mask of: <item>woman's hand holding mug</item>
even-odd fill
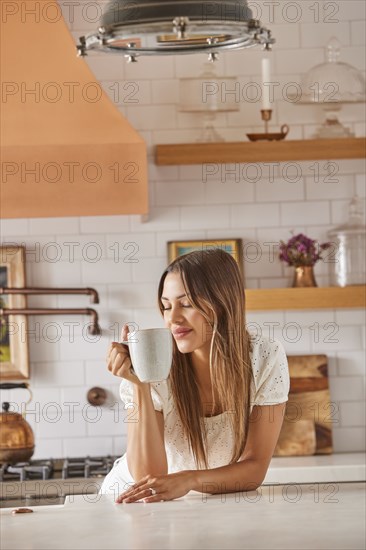
[[[107,359],[108,369],[115,375],[126,379],[137,385],[152,382],[158,382],[168,378],[172,362],[173,345],[172,336],[170,330],[166,328],[158,328],[138,330],[131,333],[128,330],[128,325],[123,325],[121,336],[122,343],[112,342],[109,349],[109,353]]]
[[[134,373],[130,357],[128,345],[116,342],[111,342],[106,359],[108,369],[113,375],[124,378],[137,385],[141,385],[143,384]],[[122,326],[121,337],[121,341],[127,341],[129,329],[127,324]]]

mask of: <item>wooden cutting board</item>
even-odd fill
[[[289,456],[323,454],[329,454],[333,453],[332,440],[332,422],[335,416],[335,406],[330,401],[327,359],[327,355],[301,355],[297,356],[288,356],[290,379],[290,386],[289,399],[286,405],[284,420],[278,442],[273,456]]]

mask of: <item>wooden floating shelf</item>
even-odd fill
[[[259,310],[299,310],[310,309],[365,308],[366,304],[366,285],[356,285],[358,286],[340,287],[291,288],[255,289],[246,289],[246,308],[248,311]]]
[[[208,163],[238,163],[271,162],[313,160],[344,159],[366,158],[366,137],[355,138],[321,139],[272,141],[244,142],[199,143],[156,145],[155,151],[155,165],[188,165]]]

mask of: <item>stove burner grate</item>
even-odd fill
[[[6,464],[0,465],[0,482],[5,481],[23,481],[39,479],[45,480],[59,478],[65,479],[78,477],[82,478],[99,477],[103,477],[108,474],[111,469],[116,458],[109,455],[102,457],[88,457],[45,460],[38,460],[14,464]]]
[[[44,480],[52,478],[53,470],[53,464],[51,460],[47,461],[42,461],[41,465],[36,463],[32,464],[28,462],[13,464],[15,465],[7,464],[3,464],[0,469],[0,482],[10,478],[15,478],[20,481],[24,481],[28,479],[40,479]]]

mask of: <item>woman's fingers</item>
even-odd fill
[[[128,337],[128,335],[129,329],[128,324],[124,324],[121,331],[121,341],[127,341]]]
[[[149,477],[151,476],[147,476],[139,482],[130,487],[127,491],[123,492],[116,500],[117,503],[127,502],[131,502],[152,497],[157,495],[159,490],[158,487],[158,481],[154,478]],[[154,489],[155,493],[152,493],[151,489]],[[161,500],[161,496],[157,500]]]
[[[107,357],[107,367],[109,371],[118,376],[123,376],[129,372],[131,365],[131,361],[129,355],[128,349],[121,344],[116,342],[112,342],[111,344],[109,353]]]

